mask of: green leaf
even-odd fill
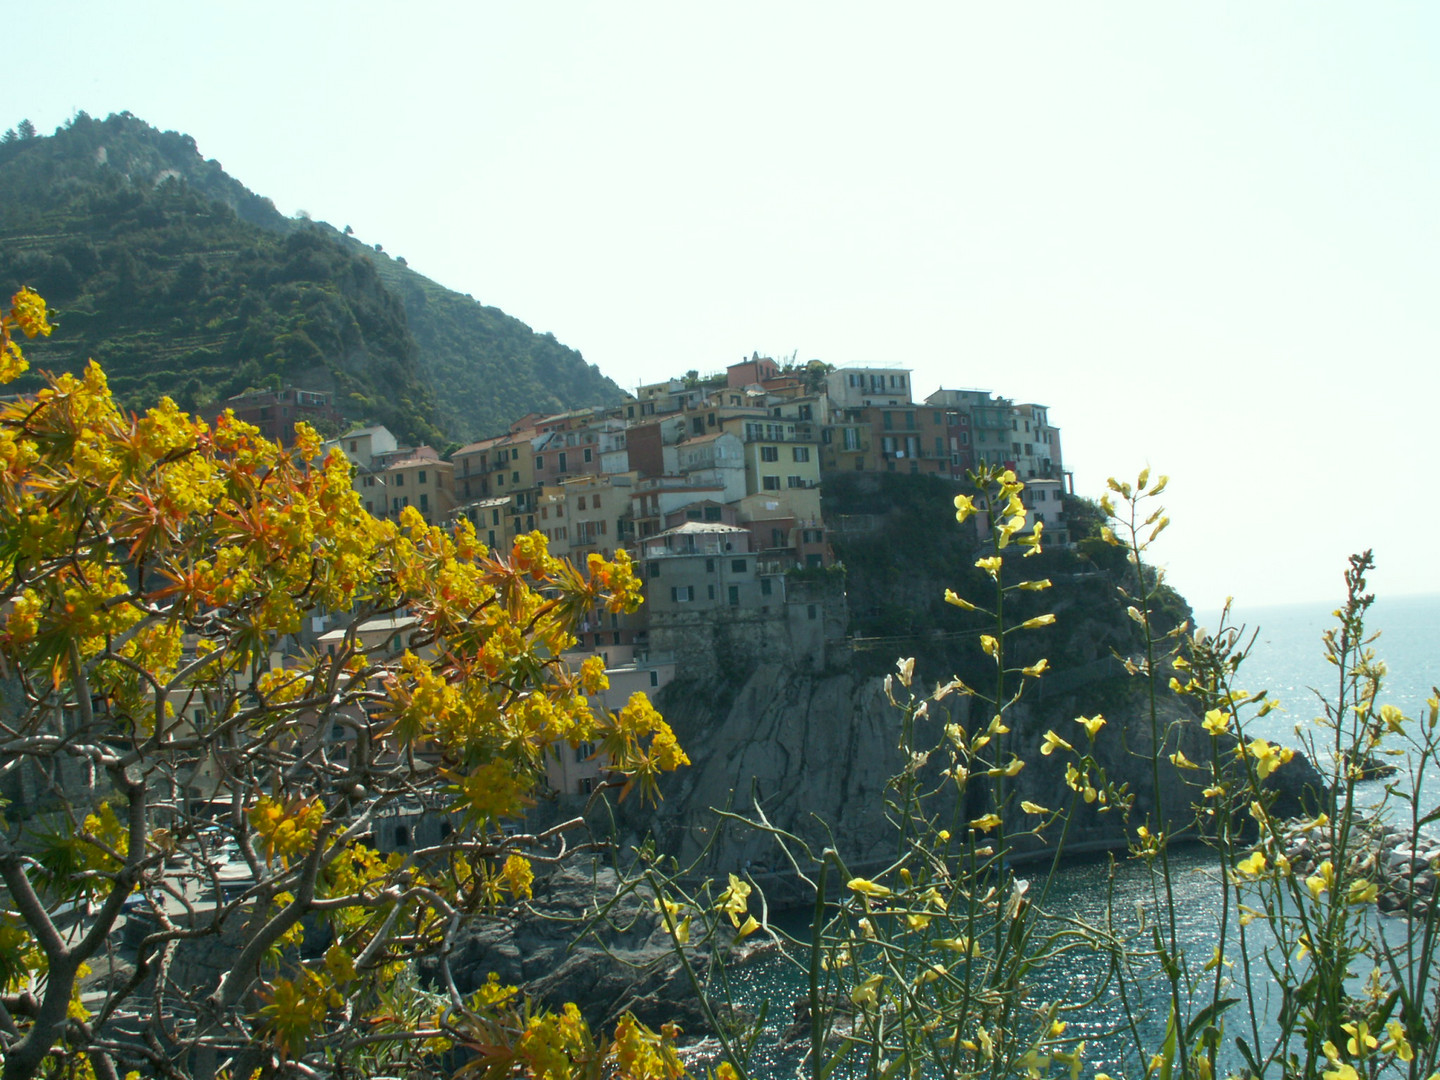
[[[1207,1006],[1191,1020],[1186,1029],[1184,1041],[1187,1045],[1191,1045],[1202,1028],[1239,1001],[1239,998],[1232,997],[1220,999]]]

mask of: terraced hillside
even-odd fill
[[[199,153],[192,138],[158,130],[125,113],[99,121],[82,114],[54,135],[0,143],[0,290],[7,294],[23,283],[41,290],[55,309],[63,331],[27,350],[36,368],[76,371],[91,356],[102,359],[121,400],[137,409],[168,393],[186,408],[201,409],[247,389],[285,385],[332,392],[347,418],[382,421],[407,440],[444,444],[502,428],[509,419],[530,411],[552,411],[618,400],[620,389],[572,351],[505,314],[444,289],[325,225],[288,219]]]

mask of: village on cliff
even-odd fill
[[[632,616],[594,611],[577,627],[577,654],[603,656],[610,685],[591,702],[596,709],[619,709],[636,689],[653,695],[670,682],[687,654],[707,648],[703,629],[734,622],[756,637],[774,637],[791,656],[821,658],[846,632],[843,575],[833,574],[832,528],[822,513],[820,482],[830,472],[930,475],[960,483],[978,463],[1003,464],[1023,480],[1031,525],[1042,522],[1047,544],[1069,544],[1062,499],[1073,486],[1047,407],[972,389],[940,389],[917,402],[909,369],[888,365],[832,369],[818,362],[796,368],[754,354],[714,376],[678,378],[639,387],[619,405],[520,417],[507,432],[460,447],[446,460],[430,446],[402,447],[383,425],[358,426],[325,445],[339,448],[354,466],[353,481],[369,513],[392,520],[410,506],[432,525],[467,518],[485,543],[504,552],[516,536],[536,530],[546,537],[550,553],[583,566],[587,555],[629,551],[643,582],[645,602]],[[297,420],[339,420],[327,394],[288,389],[250,393],[224,403],[270,438],[287,440]],[[584,744],[552,760],[548,780],[558,794],[586,797],[606,775],[605,761]],[[356,633],[366,650],[404,650],[409,622],[399,615],[363,624]],[[376,831],[382,848],[421,844],[429,815],[400,813]],[[336,647],[350,628],[318,615],[295,645]]]

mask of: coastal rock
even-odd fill
[[[521,986],[531,996],[553,1009],[574,1001],[592,1026],[607,1030],[626,1011],[654,1028],[671,1021],[694,1033],[708,1029],[703,1013],[651,897],[623,884],[613,871],[587,862],[563,866],[547,877],[536,880],[534,898],[503,917],[469,922],[451,955],[451,967],[458,989],[464,994],[479,988],[493,971],[503,983]]]
[[[661,851],[674,856],[697,877],[749,873],[777,906],[809,901],[814,888],[794,872],[785,845],[805,869],[807,856],[835,847],[852,873],[872,871],[892,861],[898,848],[887,785],[906,765],[898,748],[902,714],[888,702],[882,678],[844,673],[816,674],[782,662],[757,663],[737,689],[697,683],[672,685],[658,703],[695,764],[664,780],[659,806],[621,808],[627,847],[651,835]],[[1065,766],[1090,746],[1075,717],[1103,712],[1108,720],[1092,748],[1098,764],[1092,779],[1099,788],[1101,774],[1133,796],[1128,827],[1118,806],[1077,802],[1066,840],[1066,850],[1075,854],[1125,848],[1140,821],[1162,821],[1173,831],[1191,824],[1209,772],[1177,768],[1168,758],[1178,750],[1191,762],[1206,764],[1212,746],[1189,701],[1166,692],[1158,698],[1161,763],[1158,791],[1147,759],[1154,741],[1142,682],[1103,662],[1087,668],[1093,678],[1070,677],[1060,692],[1028,694],[1006,714],[1011,731],[1005,751],[1027,762],[1011,783],[1010,811],[1020,831],[1029,827],[1018,807],[1023,800],[1062,810],[1072,802]],[[1323,781],[1299,753],[1270,777],[1277,817],[1300,814],[1324,792]],[[980,721],[974,699],[951,694],[916,725],[917,745],[941,745],[947,722],[974,731]],[[952,804],[955,820],[965,822],[989,811],[982,780]],[[924,782],[946,790],[940,772],[948,753],[941,748],[919,770]],[[1072,742],[1077,752],[1042,753],[1048,730]],[[721,820],[714,811],[726,809],[770,827]],[[1063,824],[1057,821],[1044,842],[1056,843]],[[949,673],[916,671],[931,684]],[[1035,843],[1028,853],[1039,856],[1050,849]]]
[[[1440,843],[1435,835],[1422,831],[1413,836],[1409,830],[1391,825],[1371,823],[1350,832],[1347,855],[1353,873],[1374,880],[1380,890],[1376,902],[1380,911],[1391,914],[1426,915],[1435,899],[1440,861]],[[1296,876],[1311,875],[1321,863],[1335,858],[1328,834],[1323,828],[1306,832],[1304,821],[1291,821],[1285,828],[1280,842]]]

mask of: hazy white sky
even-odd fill
[[[1079,493],[1096,495],[1111,472],[1132,476],[1146,463],[1174,477],[1166,499],[1175,523],[1154,555],[1197,608],[1336,598],[1346,554],[1373,545],[1381,567],[1372,584],[1390,594],[1440,591],[1434,417],[1440,324],[1440,8],[1422,4],[766,4],[85,3],[51,0],[44,35],[7,47],[2,128],[28,116],[46,134],[81,108],[97,116],[127,109],[156,126],[193,134],[202,153],[284,210],[347,225],[432,278],[554,333],[625,387],[694,368],[713,372],[751,352],[913,367],[916,388],[981,387],[1051,407]]]

